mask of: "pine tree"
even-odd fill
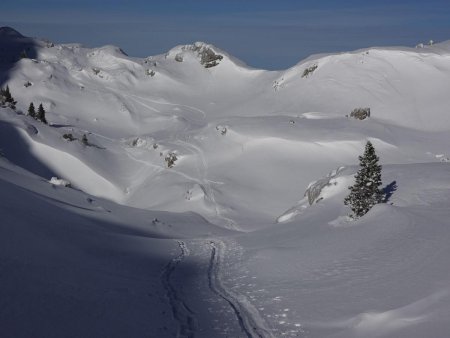
[[[9,86],[7,85],[5,89],[2,90],[2,95],[4,98],[5,102],[10,102],[12,98],[12,95],[11,97]]]
[[[89,144],[86,134],[83,134],[81,142],[83,143],[81,144],[87,145],[85,146],[89,145]]]
[[[36,113],[35,108],[33,102],[31,102],[28,109],[28,115],[34,118],[36,118]]]
[[[14,104],[16,103],[13,98],[10,92],[9,86],[7,85],[5,90],[4,92],[5,102],[10,103],[14,103]]]
[[[383,191],[379,188],[382,184],[381,177],[381,172],[382,166],[378,164],[379,159],[372,144],[369,140],[366,145],[364,154],[359,156],[360,166],[361,167],[355,176],[355,184],[349,188],[351,193],[345,198],[344,203],[345,205],[349,205],[353,213],[350,217],[358,218],[364,215],[376,204],[383,202],[384,196]]]
[[[38,110],[36,115],[36,119],[44,123],[44,124],[48,124],[47,123],[45,116],[45,111],[41,103],[38,108]]]

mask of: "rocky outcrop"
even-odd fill
[[[334,170],[325,177],[311,183],[309,185],[304,194],[304,196],[308,198],[308,203],[311,205],[321,200],[320,195],[324,187],[328,186],[332,183],[329,182],[334,178],[339,175],[339,174],[344,168],[345,167],[341,167],[335,170]]]
[[[208,45],[201,42],[197,42],[192,45],[187,45],[182,47],[182,51],[190,51],[194,52],[199,59],[201,64],[206,68],[210,68],[219,65],[220,61],[224,58],[223,55],[218,54]],[[179,62],[183,62],[183,57],[182,53],[178,53],[175,57],[175,60]]]
[[[362,120],[366,119],[370,117],[370,108],[356,108],[350,113],[350,117],[360,120]]]

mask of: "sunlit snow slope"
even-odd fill
[[[234,218],[243,226],[248,215],[263,222],[271,222],[290,204],[298,198],[299,192],[311,181],[327,173],[335,167],[354,162],[366,138],[371,137],[386,162],[431,161],[429,152],[439,154],[449,148],[439,135],[450,131],[450,120],[447,113],[450,102],[447,90],[450,86],[450,48],[448,43],[420,49],[370,49],[336,55],[313,57],[285,71],[273,72],[251,69],[215,47],[200,43],[176,47],[166,54],[142,59],[128,57],[118,47],[109,46],[89,50],[77,44],[59,45],[32,39],[35,58],[24,58],[13,64],[4,64],[7,82],[18,103],[18,109],[26,112],[30,102],[43,103],[51,128],[40,128],[38,135],[19,136],[33,155],[55,173],[68,179],[82,190],[131,206],[176,211],[194,210],[217,222],[232,225]],[[371,107],[371,121],[358,122],[345,117],[356,107]],[[214,67],[205,68],[201,53],[206,49],[222,57]],[[67,132],[79,139],[85,133],[93,147],[84,147],[78,142],[67,142],[61,138]],[[25,38],[3,32],[3,44],[16,44]],[[164,159],[169,152],[175,152],[178,159],[169,170]],[[304,70],[317,64],[315,71],[304,77]],[[20,124],[34,123],[26,118],[22,118]],[[19,123],[14,115],[9,126]]]

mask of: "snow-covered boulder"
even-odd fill
[[[51,184],[56,186],[71,187],[71,183],[67,180],[56,177],[52,177],[49,182]]]

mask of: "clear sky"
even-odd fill
[[[293,65],[309,55],[317,53],[346,51],[365,47],[399,45],[414,46],[421,42],[450,40],[450,0],[384,0],[370,1],[358,0],[153,0],[2,0],[0,7],[0,26],[9,25],[26,35],[47,38],[55,42],[79,42],[90,47],[111,44],[119,46],[131,56],[146,56],[164,53],[176,45],[202,41],[214,44],[254,67],[270,69],[282,69]]]

